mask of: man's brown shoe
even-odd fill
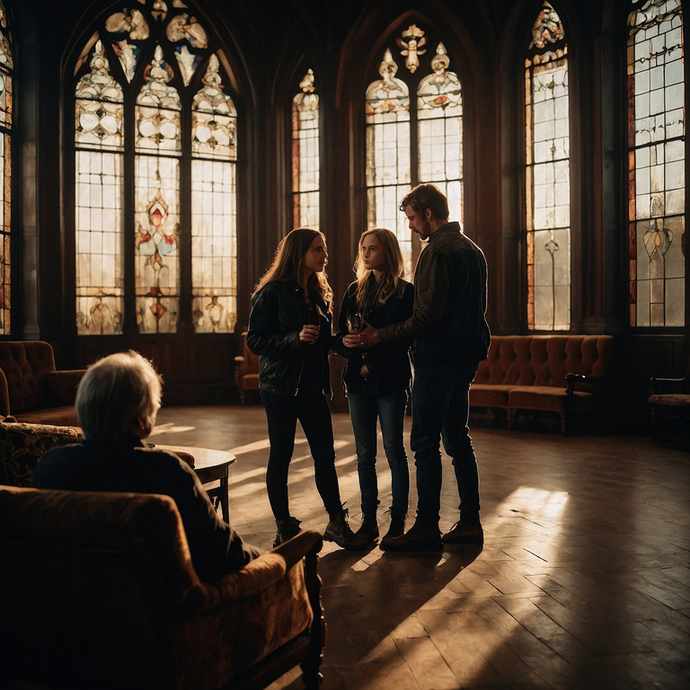
[[[443,550],[443,546],[437,521],[420,521],[418,518],[412,528],[406,533],[401,536],[387,539],[380,544],[380,548],[387,551],[439,551]]]
[[[474,525],[458,520],[450,531],[442,535],[441,540],[444,544],[472,544],[483,545],[483,530],[480,523]]]

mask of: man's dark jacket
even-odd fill
[[[194,567],[200,578],[208,580],[240,568],[260,554],[255,548],[244,543],[241,537],[218,516],[198,478],[190,466],[172,453],[154,448],[148,448],[132,433],[115,442],[98,442],[88,441],[56,448],[48,452],[37,464],[33,474],[34,485],[38,488],[77,491],[151,493],[170,496],[175,502],[183,522]]]
[[[490,341],[490,331],[485,318],[487,299],[487,264],[482,250],[461,232],[458,222],[450,222],[440,227],[430,236],[426,248],[421,252],[415,272],[414,281],[415,289],[413,315],[403,322],[380,328],[378,334],[382,342],[404,338],[417,340],[415,367],[421,367],[432,364],[470,366],[487,358]]]

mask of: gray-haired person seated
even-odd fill
[[[218,516],[207,494],[193,470],[173,453],[147,446],[143,442],[152,432],[161,403],[161,379],[149,361],[134,351],[109,355],[90,366],[78,386],[76,408],[83,433],[83,442],[53,449],[39,461],[34,471],[34,485],[39,488],[79,491],[93,491],[151,493],[167,495],[174,499],[183,522],[195,570],[201,579],[211,579],[240,568],[260,554],[258,549],[244,542],[234,530]]]

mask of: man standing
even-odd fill
[[[368,326],[361,334],[363,347],[401,338],[417,339],[412,405],[411,447],[415,455],[417,478],[418,504],[415,524],[408,532],[385,543],[387,551],[441,550],[444,544],[462,543],[483,544],[483,532],[479,517],[479,482],[475,452],[469,434],[469,391],[480,361],[487,357],[490,341],[490,331],[485,318],[487,291],[487,267],[483,251],[461,232],[459,222],[449,222],[448,198],[432,184],[420,184],[402,200],[400,208],[407,215],[410,229],[429,242],[418,260],[414,278],[414,306],[412,316],[405,321],[378,329]],[[440,446],[441,437],[446,451],[452,458],[460,499],[460,518],[450,531],[441,536],[439,527],[442,468]]]

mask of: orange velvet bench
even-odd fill
[[[524,336],[493,336],[488,357],[480,365],[470,392],[470,407],[506,409],[508,428],[512,429],[518,409],[559,412],[563,436],[567,432],[570,413],[587,410],[594,410],[598,407],[600,386],[607,369],[614,337],[606,335],[528,335]]]

